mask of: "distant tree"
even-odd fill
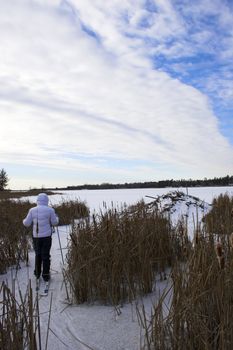
[[[2,168],[0,171],[0,191],[2,191],[7,187],[9,180],[8,176],[5,170]]]

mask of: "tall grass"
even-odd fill
[[[233,348],[233,320],[232,316],[233,312],[233,253],[232,246],[229,242],[230,222],[230,215],[232,208],[232,198],[222,195],[214,200],[212,209],[205,219],[206,225],[201,231],[199,231],[192,246],[188,248],[187,260],[182,262],[176,261],[171,271],[172,298],[170,302],[166,297],[166,290],[153,308],[150,316],[148,316],[143,308],[138,312],[140,317],[141,324],[145,331],[145,344],[144,349],[156,350],[183,349],[229,350]],[[223,216],[219,216],[220,226],[214,227],[213,222],[218,226],[217,213]],[[208,229],[211,231],[204,231]]]
[[[232,317],[233,309],[233,283],[232,270],[233,266],[232,253],[224,268],[219,264],[215,251],[214,241],[206,237],[202,240],[195,247],[186,264],[176,264],[173,269],[171,275],[173,283],[173,296],[168,315],[166,316],[161,306],[162,304],[161,300],[154,308],[150,323],[147,323],[146,330],[150,329],[150,336],[146,349],[190,349],[228,350],[232,349],[233,343],[233,321]]]
[[[89,216],[89,209],[86,204],[87,203],[77,200],[65,200],[67,201],[63,201],[57,205],[54,206],[56,213],[59,217],[59,225],[65,225],[72,224],[75,220]]]
[[[0,273],[5,273],[8,266],[15,265],[19,265],[19,261],[28,261],[28,238],[27,240],[28,231],[25,230],[21,222],[32,205],[28,202],[16,202],[8,200],[1,200],[0,203],[0,268]]]
[[[204,219],[207,231],[213,234],[225,234],[230,235],[233,231],[233,197],[227,194],[222,194],[213,200],[212,205],[212,210],[208,213]]]
[[[34,306],[32,291],[30,284],[24,298],[21,293],[17,301],[15,296],[7,285],[3,281],[0,288],[1,299],[0,310],[0,349],[9,350],[24,350],[22,349],[34,350],[38,349],[39,340],[39,333],[40,326],[38,322],[36,303]]]
[[[71,283],[76,301],[80,303],[87,301],[99,300],[107,304],[116,304],[126,300],[131,301],[138,295],[142,295],[152,291],[155,283],[155,276],[159,271],[161,274],[161,278],[166,278],[165,271],[166,267],[171,265],[177,253],[174,248],[179,243],[175,242],[175,237],[172,233],[169,220],[163,216],[155,209],[149,209],[144,203],[140,203],[132,208],[112,209],[108,210],[99,216],[93,215],[92,220],[87,220],[73,226],[68,254],[68,265],[67,274]]]

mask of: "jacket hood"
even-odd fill
[[[48,206],[49,199],[47,194],[45,193],[40,193],[37,198],[37,204],[40,205],[46,205]]]

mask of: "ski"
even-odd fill
[[[49,291],[49,282],[45,282],[44,284],[44,288],[41,292],[40,290],[40,295],[43,296],[47,296]]]

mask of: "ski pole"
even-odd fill
[[[60,236],[58,228],[58,226],[56,226],[57,232],[59,242],[60,250],[62,259],[63,267],[64,265],[64,259],[61,245]],[[63,277],[66,291],[67,297],[68,302],[70,300],[66,281],[64,274],[64,270],[62,269]]]
[[[58,226],[56,226],[57,232],[59,243],[60,250],[62,259],[63,266],[64,264],[64,259],[61,245],[60,236],[58,228]]]

